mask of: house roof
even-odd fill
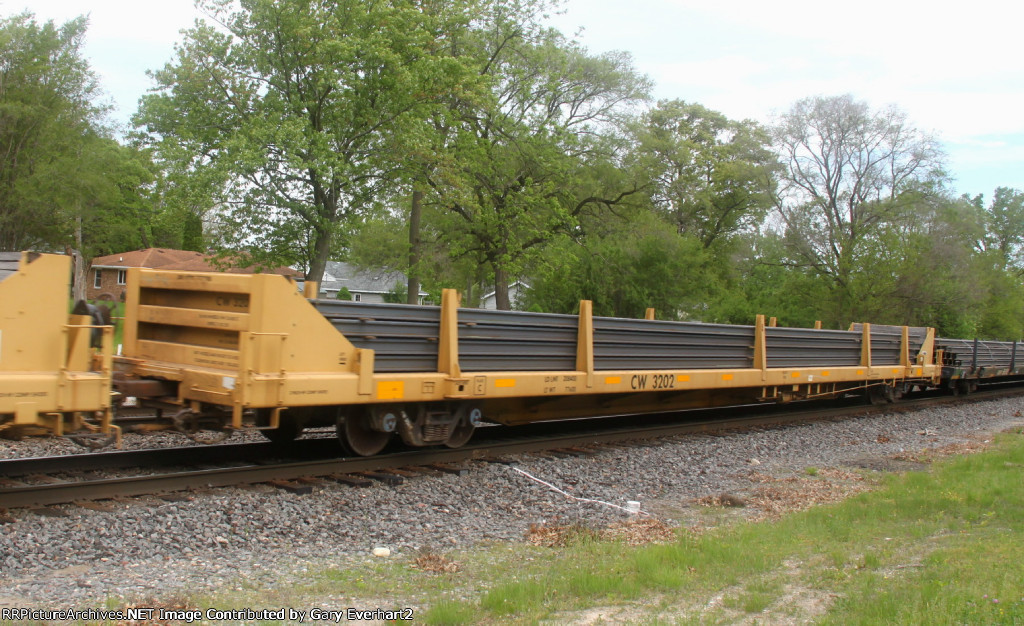
[[[244,267],[231,267],[223,264],[230,263],[229,259],[222,260],[218,263],[214,261],[215,257],[208,256],[197,259],[187,260],[169,264],[158,268],[165,270],[191,271],[204,272],[220,272],[238,274],[250,274],[257,273],[257,268],[251,265]],[[295,269],[284,267],[262,270],[262,273],[269,273],[287,276],[294,278],[300,278],[304,275]]]
[[[21,254],[17,252],[0,252],[0,281],[17,272],[19,265]]]
[[[198,252],[158,248],[149,248],[99,257],[93,260],[92,268],[114,268],[119,269],[133,267],[186,271],[220,272],[250,274],[255,272],[254,266],[240,267],[224,266],[224,262],[230,264],[230,258],[215,264],[215,257]],[[302,273],[290,268],[280,267],[266,272],[293,277],[301,277]]]
[[[521,290],[524,288],[528,289],[532,286],[522,280],[517,280],[512,283],[509,286],[510,291],[515,288]],[[496,290],[494,290],[481,297],[485,300],[496,296]]]
[[[384,294],[393,291],[397,285],[407,283],[407,276],[401,272],[380,269],[372,270],[360,269],[350,264],[343,262],[327,261],[324,276],[320,287],[321,291],[339,291],[343,286],[351,292]],[[426,291],[420,290],[419,295],[424,296],[429,295]]]
[[[105,268],[126,268],[130,267],[161,268],[171,264],[205,258],[203,254],[199,252],[159,248],[148,248],[146,249],[117,253],[93,259],[91,266]]]

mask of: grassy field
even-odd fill
[[[1024,437],[1008,433],[990,451],[936,463],[931,471],[885,476],[879,488],[839,503],[789,515],[773,523],[728,525],[700,535],[683,532],[677,542],[634,548],[587,540],[551,555],[544,567],[514,575],[499,575],[494,585],[475,600],[438,603],[425,616],[433,623],[471,623],[483,617],[495,622],[576,621],[603,616],[606,621],[661,623],[732,623],[745,620],[808,621],[830,624],[1024,624]]]
[[[416,605],[415,622],[436,624],[517,623],[701,623],[946,624],[1024,624],[1024,439],[1019,432],[1002,434],[985,452],[936,460],[927,471],[898,474],[866,473],[869,490],[842,501],[756,523],[740,521],[733,508],[700,507],[704,531],[681,530],[656,543],[634,546],[583,527],[549,529],[547,545],[499,544],[445,554],[425,552],[412,559],[381,560],[312,572],[301,584],[269,590],[245,589],[183,600],[187,606],[344,606],[394,608]],[[828,481],[828,471],[809,467],[800,480]]]

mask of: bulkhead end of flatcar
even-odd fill
[[[0,434],[14,437],[42,432],[60,435],[75,433],[98,434],[104,440],[117,440],[120,431],[112,424],[110,385],[112,361],[113,328],[109,325],[96,323],[90,315],[68,314],[70,290],[71,265],[70,257],[25,252],[18,254],[0,253]]]

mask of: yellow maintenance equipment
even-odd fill
[[[933,329],[860,325],[849,331],[777,328],[760,317],[751,327],[692,323],[595,317],[587,300],[576,316],[462,309],[456,291],[445,291],[440,307],[372,304],[306,300],[293,282],[277,275],[236,275],[129,269],[123,356],[116,359],[124,394],[176,411],[176,424],[193,428],[218,423],[227,428],[257,427],[287,440],[309,425],[335,424],[344,444],[359,454],[375,454],[395,432],[411,445],[464,443],[480,418],[507,424],[580,417],[834,396],[865,389],[878,401],[893,401],[905,387],[937,385],[940,368],[934,361]]]
[[[113,332],[111,326],[96,326],[89,315],[69,315],[70,258],[66,256],[46,255],[25,252],[20,254],[0,253],[0,436],[17,436],[44,431],[59,435],[80,431],[91,432],[118,438],[120,431],[111,422],[111,379]],[[96,352],[90,345],[95,330],[101,338],[101,348]]]

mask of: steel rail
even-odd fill
[[[178,446],[165,448],[69,454],[49,457],[29,457],[0,460],[0,479],[37,474],[131,468],[230,462],[252,459],[261,454],[265,457],[273,458],[275,450],[274,445],[268,442],[240,444],[224,444],[213,446]]]
[[[965,400],[944,396],[912,400],[903,403],[879,406],[864,405],[827,409],[816,409],[770,415],[758,415],[712,420],[687,421],[639,428],[619,428],[610,430],[556,435],[542,439],[513,439],[472,444],[456,449],[420,449],[370,457],[324,459],[269,465],[251,465],[147,475],[45,484],[0,487],[0,506],[12,508],[45,506],[82,500],[93,500],[168,493],[199,488],[223,487],[272,481],[373,471],[410,466],[452,463],[469,460],[596,444],[669,437],[679,435],[753,427],[797,423],[898,411],[903,412]],[[978,392],[965,399],[977,402],[1024,394],[1024,389],[1014,388]]]

